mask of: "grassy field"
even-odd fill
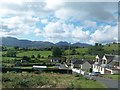
[[[16,60],[20,60],[22,58],[10,57],[2,57],[2,61],[3,63],[7,63],[14,62]]]
[[[115,74],[111,75],[102,75],[103,78],[107,78],[115,80],[120,80],[120,74],[116,75],[118,74],[113,75]]]
[[[2,81],[3,80],[2,84],[3,88],[19,88],[23,87],[34,88],[57,88],[55,87],[60,88],[106,88],[103,84],[96,81],[88,80],[87,80],[82,76],[78,76],[65,74],[49,73],[43,73],[39,74],[31,73],[14,73],[11,72],[7,73],[3,73],[3,77]]]
[[[5,53],[6,55],[6,51],[0,51],[0,56],[4,55]]]
[[[79,54],[87,53],[88,49],[87,47],[84,48],[80,47],[82,48],[78,48],[74,49],[77,51],[75,52],[79,52]],[[65,53],[68,54],[69,54],[69,50],[66,50]],[[71,49],[70,52],[72,51]]]
[[[18,57],[25,56],[25,55],[31,57],[33,54],[36,58],[38,54],[40,54],[42,58],[42,55],[44,57],[48,57],[48,55],[52,55],[52,52],[50,51],[25,51],[17,54]]]
[[[83,48],[78,48],[75,50],[81,54],[84,53],[87,53],[88,49],[87,47]]]
[[[70,55],[71,58],[81,59],[85,58],[83,59],[90,60],[94,60],[95,58],[95,56],[93,55],[83,55],[85,56],[79,55]],[[69,58],[69,55],[66,55],[68,56],[64,56],[67,58]]]
[[[111,44],[110,45],[106,45],[102,48],[107,51],[118,50],[118,44]]]
[[[78,51],[79,55],[70,55],[70,57],[79,59],[83,59],[83,58],[87,60],[94,60],[95,58],[95,56],[93,55],[89,55],[87,54],[88,50],[88,47],[83,47],[85,48],[82,47],[80,48],[75,49],[77,53]],[[65,54],[70,54],[68,52],[70,51],[68,50],[67,51],[66,49]],[[66,56],[68,59],[68,55]],[[71,49],[70,52],[72,51]],[[84,54],[84,55],[83,56],[83,54]]]

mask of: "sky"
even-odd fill
[[[74,1],[66,0],[41,0],[43,1],[37,0],[3,0],[1,1],[0,2],[0,37],[9,37],[7,36],[15,37],[19,39],[26,39],[34,41],[49,41],[55,43],[61,41],[66,41],[72,43],[79,42],[93,44],[97,42],[98,43],[105,43],[118,42],[118,0],[107,0],[107,2],[104,2],[105,0],[102,2],[98,2],[98,0],[94,0],[90,1],[84,0],[84,2],[81,2],[81,0]]]

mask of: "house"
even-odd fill
[[[73,59],[75,60],[71,60],[71,68],[76,68],[86,71],[87,69],[87,71],[91,68],[94,63],[94,61],[86,60],[81,59],[83,60],[77,60]]]
[[[120,69],[120,57],[117,55],[112,55],[104,54],[106,55],[102,56],[97,55],[96,58],[95,63],[93,65],[93,71],[96,72],[100,72],[102,74],[113,74],[118,73],[118,72]]]
[[[21,60],[21,63],[28,62],[27,60]]]
[[[59,58],[52,58],[51,60],[50,58],[50,62],[59,63],[61,63],[61,59]]]

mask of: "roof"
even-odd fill
[[[105,56],[108,61],[109,62],[110,62],[114,59],[114,55],[108,55],[106,54]]]
[[[71,60],[73,64],[82,64],[86,61],[84,60],[79,60],[73,59],[75,60]]]
[[[120,56],[116,55],[115,55],[113,59],[113,61],[120,61]]]
[[[59,58],[52,58],[52,60],[62,60]]]
[[[83,64],[87,61],[88,63],[93,64],[96,62],[91,60],[80,60],[74,59],[72,60],[71,60],[73,64]]]
[[[94,64],[96,62],[91,60],[85,60],[88,61],[90,64]]]

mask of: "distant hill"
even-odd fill
[[[63,41],[61,41],[55,44],[50,42],[40,41],[36,41],[24,40],[20,40],[16,38],[12,37],[2,37],[2,42],[0,42],[0,45],[7,46],[14,46],[25,47],[23,48],[28,47],[33,47],[44,48],[54,46],[60,46],[58,47],[63,46],[67,46],[71,45],[73,47],[83,47],[84,45],[84,47],[88,46],[92,46],[90,44],[80,43],[79,42],[77,43],[71,44],[67,42]]]
[[[83,47],[92,46],[92,45],[84,43],[80,43],[78,42],[71,45],[74,47]]]
[[[61,41],[57,43],[56,42],[56,46],[67,46],[71,45],[71,44],[65,41]]]

